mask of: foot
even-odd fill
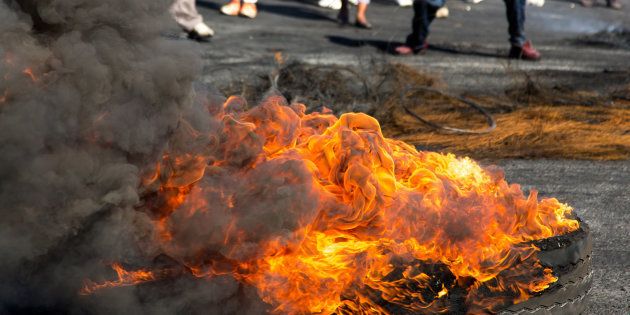
[[[509,58],[514,59],[519,59],[531,61],[536,61],[540,59],[541,55],[533,46],[530,41],[526,41],[522,46],[512,46],[509,54]]]
[[[592,0],[580,0],[581,5],[588,8],[592,7],[594,5],[594,1]]]
[[[363,20],[357,19],[355,23],[355,27],[363,29],[372,29],[372,26],[367,20]]]
[[[230,16],[237,16],[239,13],[241,9],[240,0],[236,1],[232,1],[229,3],[221,7],[220,11],[224,14]]]
[[[248,18],[253,19],[257,16],[257,8],[255,3],[244,3],[241,7],[240,11],[240,15]]]
[[[620,0],[608,0],[607,2],[607,6],[610,8],[618,10],[620,10],[622,9],[622,5]]]
[[[428,48],[428,43],[425,42],[424,44],[420,46],[415,48],[407,45],[401,45],[395,48],[395,51],[394,51],[396,55],[407,56],[417,54],[424,54]]]
[[[214,37],[214,31],[204,23],[202,22],[198,24],[192,29],[192,30],[188,32],[188,37],[191,39],[204,42],[209,40],[213,35]]]

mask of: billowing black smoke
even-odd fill
[[[199,64],[193,45],[182,41],[166,40],[160,33],[173,25],[167,13],[169,3],[165,0],[62,0],[18,1],[0,0],[0,215],[0,313],[30,313],[37,312],[130,314],[134,313],[229,312],[244,307],[231,297],[240,289],[240,296],[248,296],[233,278],[219,278],[212,282],[191,282],[173,283],[165,297],[142,294],[142,290],[123,288],[106,292],[96,298],[77,294],[86,278],[102,277],[111,278],[106,264],[117,261],[134,262],[147,265],[160,253],[152,241],[155,233],[150,215],[136,209],[142,198],[138,190],[142,169],[158,161],[170,137],[177,132],[183,117],[199,131],[208,130],[209,119],[196,119],[204,108],[191,89]]]

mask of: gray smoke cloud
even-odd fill
[[[255,293],[228,277],[220,277],[211,281],[191,281],[185,279],[169,284],[170,291],[160,296],[139,288],[123,288],[88,297],[77,295],[85,278],[112,279],[106,263],[120,261],[148,265],[161,251],[155,243],[156,232],[149,212],[137,210],[142,203],[140,187],[143,170],[159,161],[170,140],[185,121],[201,133],[210,131],[214,122],[208,117],[205,105],[193,91],[193,84],[200,65],[194,45],[184,41],[166,40],[160,33],[174,25],[167,13],[169,1],[115,0],[64,0],[16,1],[0,0],[0,155],[0,313],[58,312],[63,313],[214,313],[255,312],[257,308],[235,298],[257,300]]]

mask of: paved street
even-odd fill
[[[574,207],[579,216],[589,224],[594,238],[593,264],[594,270],[594,282],[590,297],[591,301],[586,314],[630,314],[630,161],[616,162],[566,161],[558,160],[504,160],[497,163],[505,169],[506,176],[509,182],[520,183],[524,189],[537,188],[541,196],[546,197],[552,196]]]
[[[315,5],[315,1],[261,0],[259,16],[255,20],[223,16],[218,12],[223,0],[198,1],[200,9],[206,20],[217,32],[211,43],[200,45],[206,61],[205,80],[220,85],[235,78],[245,78],[260,70],[270,69],[274,63],[274,52],[281,51],[285,59],[320,64],[335,64],[354,65],[372,60],[402,62],[442,77],[452,90],[467,91],[499,92],[525,72],[536,81],[554,84],[567,84],[576,88],[604,88],[613,83],[628,83],[630,65],[630,3],[621,11],[610,10],[602,6],[588,9],[569,1],[548,1],[543,8],[528,6],[526,30],[528,36],[543,55],[542,62],[510,62],[504,58],[509,48],[504,4],[498,0],[487,0],[477,4],[468,4],[458,0],[449,0],[450,17],[434,21],[429,41],[433,47],[425,56],[397,57],[384,52],[394,44],[403,41],[410,30],[412,9],[398,7],[393,0],[375,0],[369,9],[368,16],[374,26],[374,30],[362,30],[351,27],[339,27],[335,21],[336,11],[321,8]],[[584,38],[596,32],[604,32],[602,36]]]

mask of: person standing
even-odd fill
[[[231,0],[230,2],[221,7],[220,11],[224,14],[230,16],[235,16],[239,15],[253,19],[257,16],[257,5],[256,7],[257,0]]]
[[[203,18],[196,9],[196,5],[195,0],[175,0],[170,9],[170,13],[179,26],[187,33],[189,38],[198,41],[207,41],[214,35],[214,31],[207,25],[203,22]]]
[[[422,53],[428,48],[427,38],[429,34],[429,29],[431,22],[435,19],[437,10],[444,5],[445,0],[415,0],[413,4],[414,12],[414,16],[412,20],[412,32],[407,38],[405,44],[400,46],[395,49],[395,53],[401,55],[408,55]],[[504,0],[508,24],[509,40],[511,47],[508,57],[514,59],[533,60],[539,60],[541,57],[540,53],[534,48],[530,41],[526,39],[524,29],[526,0]]]
[[[367,10],[370,0],[358,0],[357,6],[357,10],[355,22],[355,26],[359,28],[367,29],[371,29],[372,25],[368,21],[366,15]],[[338,15],[338,19],[341,24],[349,24],[349,0],[341,0],[341,6],[340,11]]]

